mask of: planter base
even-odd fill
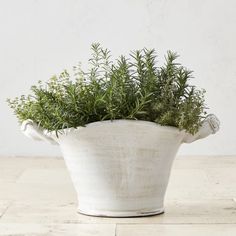
[[[77,212],[82,214],[90,216],[105,217],[117,218],[134,217],[138,217],[149,216],[163,214],[164,212],[164,208],[160,208],[152,211],[142,211],[138,212],[126,211],[122,212],[106,211],[94,211],[78,209],[78,211]]]

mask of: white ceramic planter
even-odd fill
[[[127,120],[104,121],[91,123],[84,127],[72,128],[63,130],[57,139],[55,132],[47,133],[30,120],[23,122],[22,126],[22,130],[27,136],[37,140],[44,140],[53,144],[59,144],[76,190],[78,195],[78,211],[85,214],[99,216],[122,217],[151,215],[163,213],[164,209],[163,203],[173,160],[182,142],[189,143],[207,136],[218,131],[219,127],[219,121],[214,115],[210,115],[205,120],[202,127],[196,135],[192,135],[173,127],[158,125],[152,122]]]

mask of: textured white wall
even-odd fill
[[[0,0],[0,6],[0,120],[0,155],[12,156],[17,155],[33,155],[38,156],[47,155],[54,156],[60,154],[58,148],[46,144],[32,141],[23,136],[20,132],[15,118],[5,102],[6,97],[13,97],[27,92],[30,86],[39,80],[45,80],[55,73],[59,73],[62,69],[70,67],[88,57],[89,47],[92,42],[100,42],[106,47],[112,50],[114,55],[125,54],[130,50],[146,47],[156,48],[161,58],[168,49],[177,51],[181,56],[180,61],[195,72],[196,79],[192,82],[207,90],[206,100],[210,108],[209,112],[217,114],[221,121],[221,131],[216,135],[190,145],[183,145],[179,154],[199,154],[216,155],[225,154],[229,155],[236,154],[236,131],[234,123],[235,116],[236,82],[236,0],[230,0],[125,0],[97,0],[93,1],[83,0],[14,0]]]

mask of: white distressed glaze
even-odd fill
[[[152,122],[143,121],[125,120],[104,121],[91,123],[83,127],[73,128],[61,130],[58,138],[54,132],[49,133],[43,130],[30,120],[26,120],[22,125],[22,130],[24,134],[36,140],[44,140],[53,144],[58,143],[62,152],[76,190],[78,195],[78,211],[85,214],[100,216],[120,217],[139,216],[159,214],[164,211],[163,203],[173,160],[182,142],[190,143],[196,140],[207,136],[218,131],[219,127],[219,120],[213,115],[209,115],[204,121],[202,126],[197,134],[192,135],[173,127],[158,125]]]

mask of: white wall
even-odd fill
[[[125,54],[130,50],[145,47],[155,47],[161,58],[168,49],[177,51],[181,56],[180,61],[195,72],[195,78],[193,83],[207,90],[206,101],[210,108],[209,112],[217,114],[221,121],[221,131],[216,135],[190,145],[183,145],[180,151],[181,154],[231,155],[236,153],[235,137],[236,131],[234,122],[235,118],[236,80],[236,0],[118,0],[34,0],[0,0],[0,120],[0,156],[31,155],[37,156],[48,155],[52,156],[60,155],[58,148],[44,143],[39,143],[26,138],[20,132],[15,118],[5,102],[6,97],[14,97],[27,92],[30,86],[39,80],[45,80],[52,75],[81,61],[85,60],[88,56],[90,44],[94,42],[99,42],[113,51],[114,55]]]

